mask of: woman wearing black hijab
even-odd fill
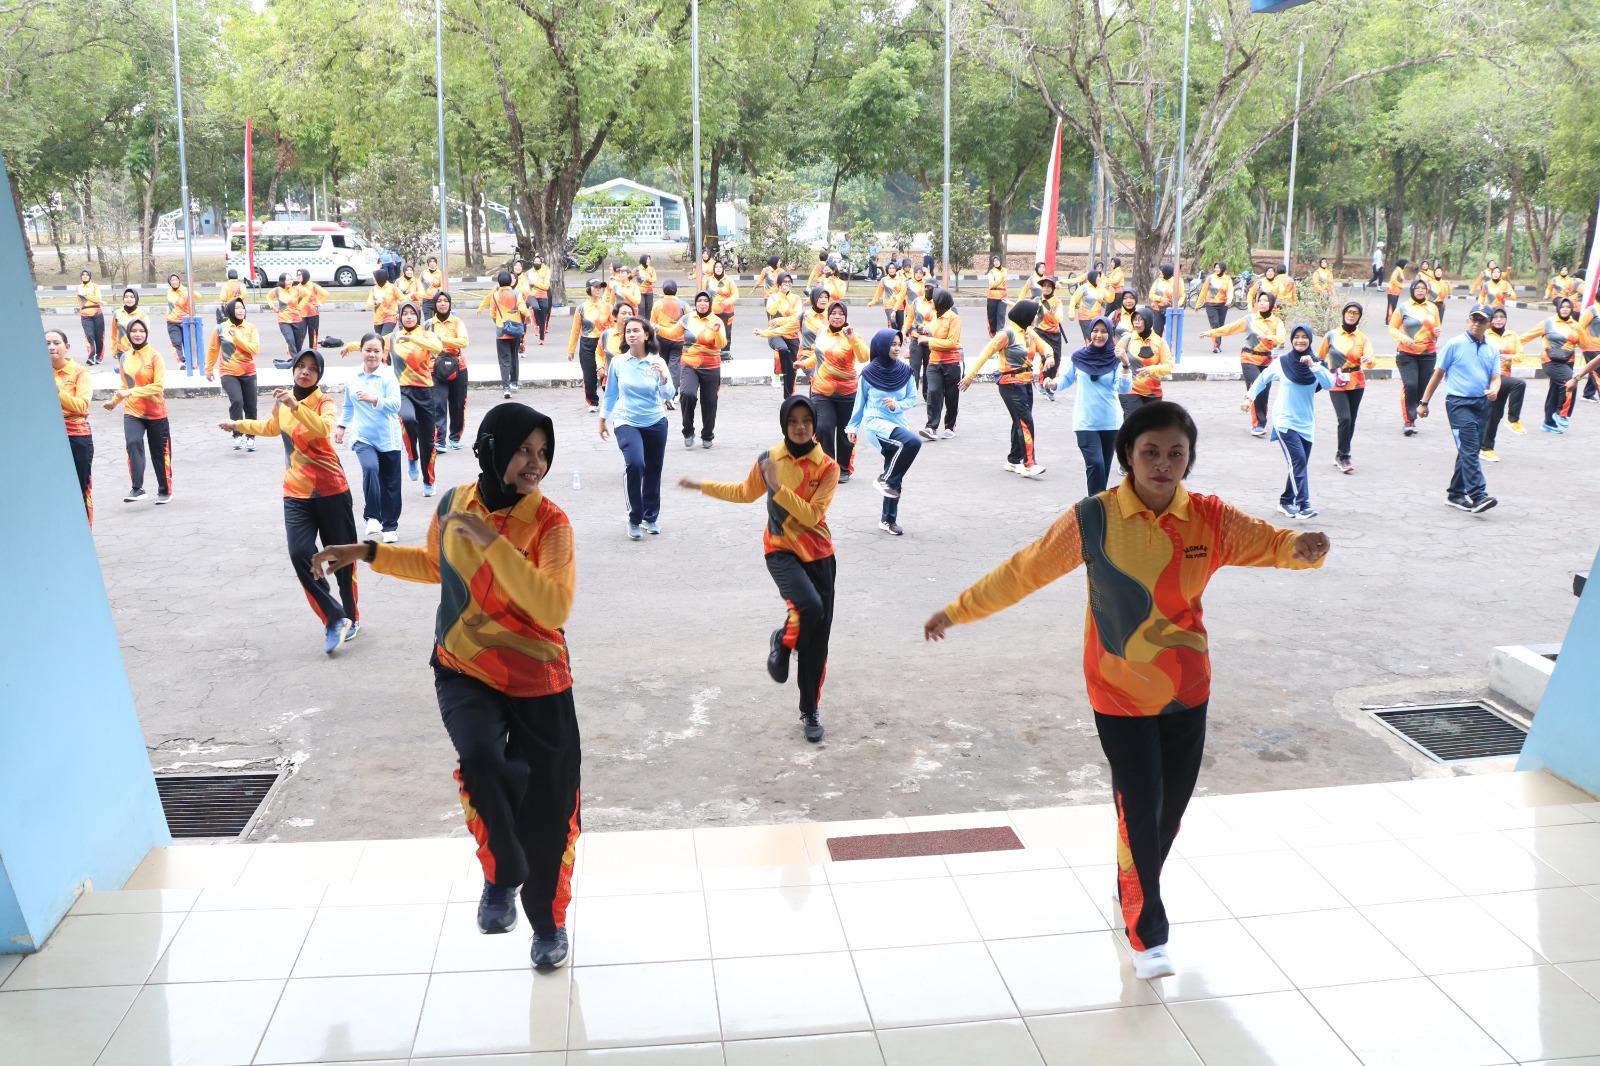
[[[552,419],[523,404],[508,401],[493,408],[480,424],[474,448],[481,471],[476,481],[446,490],[428,529],[426,547],[350,543],[322,551],[314,562],[333,571],[365,559],[376,571],[412,581],[442,585],[431,661],[441,716],[461,762],[455,776],[486,879],[478,908],[478,926],[483,933],[509,932],[516,925],[516,888],[533,929],[532,962],[542,970],[563,966],[568,958],[566,915],[579,830],[580,742],[564,628],[572,605],[576,572],[572,530],[566,514],[540,491],[554,455]]]
[[[1050,355],[1050,350],[1031,329],[1039,314],[1039,305],[1031,300],[1022,300],[1011,306],[1004,328],[990,340],[974,365],[958,385],[961,392],[967,390],[989,360],[998,356],[1001,362],[997,388],[1012,420],[1010,443],[1005,469],[1029,478],[1039,477],[1046,469],[1036,462],[1033,413],[1033,376],[1035,367]]]
[[[824,738],[818,707],[825,674],[834,603],[836,560],[826,514],[839,482],[840,467],[815,440],[816,413],[810,398],[795,394],[779,407],[783,441],[759,456],[744,482],[712,482],[683,477],[678,485],[728,502],[749,503],[766,497],[766,521],[762,531],[766,565],[787,607],[786,620],[770,635],[767,668],[772,679],[781,685],[788,680],[791,651],[798,657],[799,707],[805,738],[814,743]]]

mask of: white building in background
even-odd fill
[[[791,236],[796,242],[820,247],[826,243],[828,238],[829,206],[826,202],[799,205],[799,219]],[[749,226],[746,210],[748,206],[745,200],[733,201],[719,201],[717,205],[717,225],[719,238],[743,241],[748,238]]]
[[[682,197],[623,178],[616,178],[609,181],[579,190],[579,198],[599,194],[609,196],[620,201],[636,195],[650,199],[652,204],[633,225],[631,232],[621,235],[630,242],[656,243],[688,240],[688,212]],[[607,212],[607,208],[588,205],[575,211],[569,234],[574,235],[586,228],[603,226],[601,215]]]

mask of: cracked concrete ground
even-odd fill
[[[1009,612],[925,646],[920,623],[968,583],[1038,534],[1083,490],[1082,465],[1071,438],[1071,398],[1037,404],[1039,453],[1050,473],[1034,483],[1001,471],[1008,422],[992,386],[977,385],[964,400],[959,438],[926,446],[906,482],[900,540],[880,534],[870,475],[842,488],[830,515],[839,548],[839,596],[824,706],[828,740],[813,747],[798,736],[794,688],[777,688],[763,671],[767,635],[782,613],[759,553],[761,514],[667,487],[660,538],[625,539],[620,457],[569,388],[521,393],[557,419],[558,448],[547,488],[575,523],[580,571],[577,603],[568,628],[584,744],[585,825],[599,830],[917,815],[1106,800],[1107,780],[1079,669],[1084,583],[1073,574]],[[1569,574],[1590,564],[1596,523],[1591,437],[1600,433],[1600,409],[1580,404],[1570,437],[1501,435],[1503,462],[1487,470],[1500,509],[1480,518],[1449,510],[1442,499],[1453,453],[1442,418],[1408,441],[1395,419],[1397,382],[1370,387],[1349,478],[1332,468],[1333,414],[1321,404],[1311,490],[1334,551],[1322,572],[1226,571],[1206,596],[1216,679],[1203,790],[1214,793],[1394,780],[1441,771],[1371,723],[1362,705],[1483,694],[1491,646],[1560,640],[1574,607]],[[174,400],[175,503],[127,505],[119,419],[96,408],[97,544],[153,766],[181,770],[278,764],[292,771],[253,830],[256,840],[432,836],[463,831],[427,663],[437,590],[361,571],[362,637],[330,660],[284,555],[278,443],[235,455],[213,423],[226,413],[217,400]],[[1192,485],[1270,517],[1285,474],[1277,447],[1247,436],[1236,383],[1178,383],[1168,394],[1193,408],[1203,431]],[[717,449],[684,451],[672,433],[666,475],[737,479],[777,434],[773,389],[725,389]],[[407,481],[402,538],[418,543],[430,510]],[[476,463],[466,450],[440,459],[441,484],[469,480]],[[474,392],[472,420],[494,400]]]

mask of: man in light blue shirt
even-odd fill
[[[1448,505],[1478,515],[1496,506],[1498,501],[1488,494],[1479,456],[1492,405],[1500,388],[1500,360],[1498,347],[1486,343],[1485,333],[1493,311],[1481,303],[1470,310],[1465,334],[1449,342],[1440,353],[1439,362],[1424,391],[1418,410],[1419,417],[1428,417],[1430,396],[1444,383],[1448,420],[1458,449],[1454,473],[1446,492]]]
[[[398,416],[402,404],[396,374],[383,367],[384,351],[382,339],[369,334],[361,345],[362,369],[346,386],[342,413],[334,436],[335,444],[344,444],[348,432],[352,438],[353,448],[361,464],[367,539],[381,538],[383,543],[395,543],[401,507],[401,440]]]

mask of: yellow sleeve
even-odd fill
[[[782,486],[773,496],[773,501],[804,526],[814,528],[825,520],[827,510],[837,490],[839,471],[836,465],[828,470],[810,500],[804,499],[787,486]]]
[[[880,303],[884,295],[885,283],[881,278],[874,293],[867,305],[869,307],[874,306]]]
[[[444,343],[432,330],[418,329],[406,337],[410,342],[425,350],[436,354],[443,351]]]
[[[870,349],[867,343],[857,334],[853,334],[850,339],[850,346],[855,356],[856,362],[863,364],[870,360]]]
[[[164,381],[165,375],[164,360],[158,356],[153,361],[153,379],[150,383],[132,388],[128,392],[128,398],[152,398],[164,396]]]
[[[953,321],[946,331],[946,337],[931,333],[927,342],[930,349],[940,351],[958,350],[961,345],[961,322],[958,316],[951,313],[950,317]]]
[[[1173,355],[1170,347],[1163,338],[1157,337],[1158,343],[1156,347],[1157,362],[1141,368],[1144,372],[1153,377],[1159,379],[1169,376],[1173,369],[1174,363]]]
[[[204,371],[208,378],[212,373],[220,358],[220,330],[213,330],[209,336],[207,341]]]
[[[1391,316],[1388,322],[1388,332],[1391,338],[1398,344],[1411,344],[1413,339],[1405,335],[1403,328],[1403,313],[1397,309]]]
[[[283,405],[275,402],[268,418],[264,420],[260,419],[252,420],[234,420],[235,431],[249,436],[264,437],[276,436],[280,431],[280,425],[279,412]]]
[[[766,491],[765,480],[762,476],[758,462],[752,466],[750,473],[743,482],[725,482],[703,481],[699,484],[702,494],[718,499],[735,503],[750,503],[762,497]]]
[[[1067,315],[1069,317],[1076,318],[1081,301],[1081,297],[1083,289],[1080,287],[1074,289],[1068,302]]]
[[[967,384],[975,380],[986,364],[1006,347],[1007,341],[1007,333],[1001,332],[990,339],[980,354],[973,367],[964,379]]]
[[[409,581],[428,584],[438,584],[440,580],[439,553],[440,519],[436,509],[430,521],[424,547],[385,545],[376,548],[370,564],[371,569],[377,572]]]
[[[1294,546],[1299,535],[1297,531],[1279,528],[1245,513],[1230,505],[1223,504],[1217,531],[1220,565],[1305,569],[1320,568],[1326,556],[1314,562],[1306,562],[1294,557]]]
[[[58,388],[60,405],[64,412],[76,415],[87,415],[92,397],[92,382],[88,372],[81,372],[74,377],[65,388]]]
[[[1206,337],[1219,337],[1235,335],[1244,332],[1248,323],[1247,317],[1241,317],[1216,328],[1203,331],[1199,336]]]
[[[1526,344],[1542,338],[1545,333],[1545,328],[1543,322],[1529,331],[1516,335],[1520,344]]]
[[[960,594],[945,610],[954,623],[963,624],[974,622],[1011,606],[1040,588],[1077,568],[1083,562],[1081,538],[1075,509],[1070,508],[1051,525],[1042,537],[1019,551]]]
[[[572,316],[573,320],[571,334],[569,338],[568,353],[569,358],[573,356],[578,349],[583,327],[583,317],[581,307]]]
[[[259,333],[253,324],[247,323],[233,330],[233,341],[236,351],[252,357],[259,354],[260,344]]]
[[[331,409],[335,406],[333,398],[323,393],[319,398],[318,406],[314,409],[310,403],[299,402],[291,412],[291,416],[298,421],[312,438],[326,438],[329,434],[334,420]],[[323,410],[324,405],[331,410]]]
[[[575,581],[574,543],[570,525],[562,524],[547,529],[539,543],[539,564],[535,564],[526,557],[504,536],[498,537],[484,551],[484,562],[490,566],[495,582],[504,588],[509,599],[541,625],[551,629],[561,629],[566,625],[574,597]]]
[[[493,302],[493,290],[486,292],[482,298],[477,308],[478,313],[491,309]]]

